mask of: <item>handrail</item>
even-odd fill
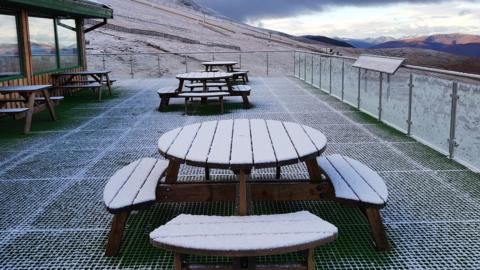
[[[439,69],[437,68],[433,68],[406,64],[402,64],[401,67],[415,70],[422,71],[430,72],[444,75],[455,76],[471,79],[478,80],[480,80],[480,74],[467,73],[455,71]],[[334,55],[322,53],[295,50],[295,52],[300,53],[305,53],[317,55],[321,55],[326,57],[330,57],[344,59],[353,60],[357,60],[357,58],[355,57],[338,55]]]
[[[94,56],[113,56],[122,55],[126,56],[141,55],[170,55],[168,54],[174,55],[183,54],[181,55],[196,54],[233,54],[254,53],[292,53],[295,51],[289,50],[263,50],[261,51],[213,51],[191,52],[167,52],[145,53],[87,53],[87,55]]]

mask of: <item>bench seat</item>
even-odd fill
[[[62,96],[51,96],[48,98],[52,101],[59,101],[64,100],[64,97]],[[36,96],[35,101],[45,101],[45,97],[37,97]]]
[[[24,113],[30,110],[27,108],[0,108],[0,114],[11,114]]]
[[[163,177],[166,171],[168,165],[168,161],[151,158],[143,158],[133,162],[117,171],[109,180],[104,188],[103,197],[104,203],[108,211],[114,215],[107,245],[106,256],[112,256],[117,255],[119,250],[124,227],[129,214],[133,210],[138,210],[143,209],[153,204],[156,200],[156,188],[158,183]]]
[[[166,107],[167,106],[168,106],[170,99],[171,98],[177,97],[179,92],[177,91],[177,87],[173,86],[165,86],[167,87],[163,87],[156,91],[160,98],[160,104],[158,108],[158,111],[164,111]]]
[[[182,214],[150,233],[151,242],[154,246],[172,251],[176,253],[175,269],[183,269],[184,265],[178,255],[191,254],[209,256],[250,257],[279,254],[302,251],[312,251],[310,255],[313,255],[313,249],[317,246],[334,241],[339,230],[333,225],[306,211],[293,213],[257,216],[210,216]],[[307,269],[314,269],[313,257],[312,260]]]
[[[236,81],[240,78],[245,85],[248,81],[249,83],[248,73],[250,72],[247,70],[234,70],[234,71],[230,73],[233,75],[233,80]]]
[[[78,84],[72,84],[57,86],[55,86],[56,88],[67,89],[86,88],[99,88],[103,86],[102,84],[95,82],[96,83]]]
[[[221,88],[226,86],[226,83],[207,83],[207,88],[213,88],[213,87],[221,89]],[[188,83],[190,84],[185,84],[185,87],[192,89],[197,88],[203,88],[203,83]]]
[[[389,245],[379,210],[386,205],[388,198],[388,192],[387,187],[383,179],[374,171],[362,163],[354,159],[341,155],[336,154],[328,156],[316,158],[323,174],[332,185],[335,199],[342,203],[359,207],[366,216],[369,222],[376,245],[377,249],[382,250],[389,250]]]
[[[187,116],[188,112],[188,103],[190,99],[195,98],[200,98],[205,99],[214,97],[218,97],[220,102],[221,113],[223,114],[224,110],[224,99],[222,99],[226,96],[230,96],[230,92],[183,92],[179,94],[178,93],[178,97],[182,97],[185,98],[185,113]]]

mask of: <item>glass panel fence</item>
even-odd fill
[[[307,54],[306,57],[306,63],[305,67],[306,69],[305,82],[310,83],[312,82],[312,70],[313,58],[312,54]]]
[[[321,74],[320,72],[321,78],[321,85],[320,89],[323,91],[328,92],[330,91],[330,64],[331,58],[329,57],[321,57]]]
[[[332,67],[331,65],[332,71],[332,79],[331,94],[339,99],[342,99],[342,66],[343,60],[339,58],[332,58]]]
[[[458,87],[458,97],[459,97],[457,105],[456,122],[456,131],[455,136],[458,146],[455,150],[455,157],[459,160],[466,163],[471,167],[480,168],[480,85],[465,84],[461,83]]]
[[[344,101],[355,107],[357,107],[358,103],[358,75],[359,69],[353,67],[353,62],[346,60],[345,63],[345,84],[344,97]]]
[[[408,115],[409,93],[409,87],[410,73],[402,69],[393,75],[383,75],[382,108],[382,121],[406,133],[408,128],[407,123]]]
[[[379,77],[379,73],[373,71],[361,70],[360,105],[360,109],[364,112],[376,118],[378,117],[379,97],[379,90],[380,84]]]
[[[313,82],[312,84],[317,87],[319,87],[320,81],[320,56],[318,55],[314,55],[314,60],[313,58],[314,63],[313,68]]]
[[[412,107],[412,135],[434,148],[444,153],[448,153],[448,143],[450,123],[451,105],[452,81],[421,75],[414,75],[413,83],[414,85]]]

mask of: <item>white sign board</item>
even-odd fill
[[[405,59],[403,58],[386,57],[382,56],[370,55],[361,55],[353,65],[353,67],[356,67],[369,70],[380,72],[388,74],[394,74],[400,67],[404,63]]]

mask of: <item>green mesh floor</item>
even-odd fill
[[[115,96],[98,103],[88,91],[67,98],[57,110],[61,120],[51,123],[47,112],[35,114],[30,136],[22,135],[23,122],[0,118],[0,269],[171,269],[173,261],[172,253],[151,247],[147,233],[181,213],[221,215],[231,215],[234,211],[233,203],[194,203],[160,204],[148,210],[134,214],[129,218],[120,257],[108,258],[103,255],[105,242],[112,216],[104,209],[102,200],[103,186],[114,171],[140,157],[160,157],[156,148],[156,140],[166,131],[190,123],[214,119],[255,118],[295,121],[314,127],[325,133],[329,140],[326,154],[337,153],[348,155],[365,163],[377,171],[384,177],[390,192],[389,204],[382,211],[392,248],[391,252],[377,252],[373,247],[368,225],[360,211],[328,202],[256,202],[253,207],[255,214],[284,213],[306,209],[339,227],[339,236],[336,242],[316,249],[317,269],[480,269],[480,176],[441,155],[327,95],[291,77],[252,78],[252,109],[243,109],[240,98],[228,98],[225,115],[217,115],[218,105],[214,103],[204,106],[197,104],[190,108],[193,112],[191,116],[184,117],[182,100],[173,101],[167,112],[157,113],[158,99],[155,90],[163,85],[176,82],[165,80],[127,80],[116,82]],[[283,168],[282,179],[292,180],[308,177],[305,165],[299,164]],[[180,181],[202,181],[204,171],[198,167],[182,166]],[[298,262],[303,259],[297,253],[257,258],[261,262]],[[189,256],[189,262],[230,263],[229,258]],[[270,168],[253,171],[252,180],[267,180],[273,178],[275,171]],[[231,172],[222,170],[212,170],[212,180],[235,180]]]

